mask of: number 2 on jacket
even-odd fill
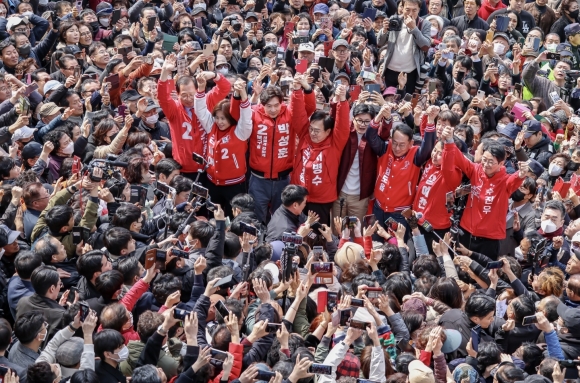
[[[183,139],[189,140],[193,140],[192,136],[191,135],[192,126],[191,124],[187,122],[183,122],[182,127],[186,128],[186,131],[183,133],[182,138]]]

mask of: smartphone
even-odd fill
[[[561,56],[559,53],[548,52],[546,56],[548,60],[560,60]]]
[[[218,359],[224,359],[224,361],[227,357],[227,352],[226,352],[212,348],[211,348],[210,352],[211,356],[218,357]]]
[[[218,287],[226,285],[232,282],[232,275],[228,275],[228,276],[222,278],[218,281],[215,283],[214,287]]]
[[[462,83],[464,79],[465,75],[466,72],[464,71],[458,71],[458,72],[456,80],[458,83]]]
[[[481,90],[478,90],[477,93],[476,97],[480,99],[480,100],[484,100],[485,98],[485,91]]]
[[[434,81],[430,81],[429,84],[429,93],[432,93],[436,91],[436,82]]]
[[[550,92],[549,95],[551,99],[554,104],[561,100],[560,96],[559,96],[558,92],[554,91],[552,92]]]
[[[361,92],[361,86],[359,85],[350,85],[349,87],[349,91],[351,99],[354,100],[358,100],[359,97]]]
[[[292,43],[296,45],[307,43],[309,42],[309,38],[304,36],[300,36],[298,37],[293,37],[292,39]]]
[[[176,308],[174,311],[174,318],[180,320],[185,320],[185,318],[192,312],[184,309],[180,309]]]
[[[77,245],[81,243],[82,241],[85,245],[87,243],[90,237],[90,229],[84,227],[78,226],[74,226],[72,229],[73,240],[73,244]]]
[[[69,294],[67,300],[68,303],[71,304],[74,302],[75,298],[75,293],[78,292],[78,289],[74,287],[71,287],[69,290]]]
[[[79,158],[80,157],[74,156],[71,170],[72,174],[78,174],[81,170],[81,159]]]
[[[202,18],[196,18],[195,20],[194,18],[194,23],[196,27],[202,29],[203,27],[203,22]]]
[[[558,362],[562,368],[575,368],[579,366],[580,366],[580,360],[559,360]]]
[[[479,325],[475,325],[471,330],[471,337],[473,350],[477,352],[480,338],[479,332],[481,328],[481,326]]]
[[[220,300],[216,302],[215,307],[216,309],[220,314],[223,318],[227,318],[229,316],[230,312],[225,305],[223,301]]]
[[[30,104],[26,98],[22,97],[21,97],[19,101],[20,102],[21,110],[21,115],[26,116],[29,114],[30,108]]]
[[[364,307],[364,300],[362,299],[352,298],[351,301],[351,306],[356,307]]]
[[[87,304],[83,302],[79,302],[80,320],[82,322],[84,322],[90,312],[90,308]]]
[[[78,11],[81,12],[83,9],[82,2],[84,1],[80,0],[77,0],[75,3],[75,5]],[[114,25],[114,24],[115,23],[111,24]]]
[[[397,231],[398,227],[398,222],[397,222],[391,217],[389,217],[385,222],[385,226],[386,226],[392,230],[395,231]]]
[[[490,29],[489,31],[488,29],[486,36],[486,40],[488,43],[492,43],[493,41],[494,35],[494,31]]]
[[[321,230],[322,226],[319,222],[314,222],[310,227],[312,232],[316,233],[317,234],[321,234],[320,228]]]
[[[157,249],[149,249],[151,250],[147,250],[146,254],[145,263],[145,269],[148,270],[152,268],[155,264],[155,263],[157,256]]]
[[[117,115],[122,117],[123,119],[123,124],[125,120],[125,112],[127,108],[125,105],[119,105]]]
[[[413,210],[411,208],[407,208],[401,212],[401,215],[406,219],[410,219],[413,215]]]
[[[520,83],[516,83],[514,86],[514,90],[513,93],[516,94],[521,98],[522,86]]]
[[[155,27],[156,21],[156,16],[152,16],[154,17],[149,17],[147,20],[147,29],[148,31],[152,31]]]
[[[297,73],[302,74],[306,72],[308,65],[308,61],[306,60],[295,59],[295,69]]]
[[[332,273],[333,271],[333,263],[329,262],[318,262],[320,263],[315,263],[311,264],[311,273]]]
[[[349,309],[345,309],[347,310],[340,310],[339,312],[340,318],[340,322],[339,322],[341,326],[346,326],[352,315],[352,311]]]
[[[166,250],[158,249],[156,249],[156,259],[161,260],[163,260],[165,263],[166,257]]]
[[[268,382],[273,378],[274,378],[276,374],[275,372],[260,370],[258,370],[258,373],[256,377],[256,380]]]
[[[415,93],[412,95],[411,104],[413,111],[416,107],[419,100],[419,96],[421,96],[417,93]]]
[[[369,298],[378,298],[379,296],[382,292],[383,291],[381,287],[367,287],[366,290],[366,296]]]
[[[188,259],[189,257],[189,253],[185,251],[174,248],[172,249],[171,250],[171,255],[179,257]]]
[[[177,74],[181,76],[184,76],[186,73],[187,65],[187,61],[185,57],[178,57],[177,62]]]
[[[24,95],[27,97],[29,97],[31,93],[38,89],[39,87],[37,83],[33,83],[29,85],[25,88]]]
[[[314,261],[316,262],[320,262],[323,258],[323,247],[321,246],[314,246],[313,249],[313,253]]]
[[[114,26],[121,18],[121,9],[119,9],[113,11],[111,21],[111,25]],[[149,30],[151,30],[150,28]]]
[[[241,231],[249,234],[253,236],[257,237],[258,233],[258,229],[244,222],[240,222],[240,227]]]
[[[363,217],[363,222],[365,226],[365,227],[369,227],[373,225],[376,221],[376,218],[374,214],[370,214],[372,215],[367,215]]]
[[[147,189],[146,189],[141,186],[137,185],[131,185],[130,188],[130,194],[131,192],[130,199],[130,203],[134,204],[139,203],[142,207],[145,206],[147,193]]]
[[[310,71],[310,75],[314,80],[314,82],[317,82],[320,76],[320,69],[318,68],[312,68]]]
[[[375,81],[376,79],[376,74],[373,72],[366,71],[362,71],[360,74],[362,78],[366,80]]]
[[[276,333],[279,329],[281,329],[282,324],[274,323],[269,323],[268,322],[267,327],[268,332],[272,333]]]
[[[191,193],[192,193],[204,199],[206,199],[209,197],[209,193],[207,188],[202,187],[202,186],[195,183],[193,184],[192,185],[192,189]]]
[[[351,319],[349,325],[349,327],[355,328],[363,330],[370,326],[370,323],[357,320]]]
[[[527,326],[536,323],[538,323],[538,319],[537,319],[536,315],[530,315],[532,316],[527,316],[523,318],[522,323],[523,326]]]
[[[501,269],[503,266],[503,261],[501,260],[497,261],[492,261],[487,263],[486,268],[486,269],[490,270],[495,269]]]
[[[310,373],[322,375],[331,375],[332,373],[332,367],[331,365],[327,365],[315,363],[313,363],[309,368],[308,372]]]

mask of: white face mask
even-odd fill
[[[551,163],[549,166],[548,172],[550,176],[556,176],[562,173],[562,168],[558,165],[555,163]]]
[[[109,26],[110,20],[109,18],[100,18],[99,21],[102,26],[107,27]]]
[[[221,68],[217,70],[220,74],[224,75],[228,74],[228,68]]]
[[[498,55],[502,55],[505,51],[505,47],[503,44],[499,43],[494,43],[494,48],[493,46],[494,53]]]
[[[116,359],[111,357],[111,359],[119,363],[128,359],[129,353],[129,352],[128,348],[124,345],[122,349],[117,353],[118,357],[118,359]]]
[[[502,123],[498,123],[496,126],[497,130],[504,129],[507,125]]]
[[[544,233],[549,234],[555,232],[557,229],[556,225],[550,220],[542,220],[541,223],[541,229],[542,229]]]
[[[29,17],[34,13],[31,11],[26,11],[28,12],[23,12],[22,15],[28,17]]]
[[[66,147],[62,149],[62,152],[67,155],[73,154],[74,150],[74,143],[71,141]]]
[[[307,30],[298,30],[297,32],[297,36],[302,37],[307,37],[309,35],[309,31]]]
[[[550,43],[552,44],[546,44],[545,46],[547,50],[552,52],[556,52],[556,51],[558,44],[554,43]]]
[[[439,31],[435,28],[431,27],[430,32],[431,37],[433,37],[437,36],[437,35]]]
[[[474,134],[476,134],[477,135],[481,133],[481,128],[479,126],[473,125],[469,125],[472,127]]]
[[[204,3],[199,3],[192,6],[195,8],[203,8],[201,9],[205,10],[207,9],[207,5]]]
[[[155,114],[146,118],[146,122],[149,124],[154,124],[158,121],[159,117],[158,114]]]

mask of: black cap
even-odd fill
[[[76,45],[67,45],[64,49],[64,51],[66,54],[70,54],[74,55],[82,52],[80,48]]]
[[[245,18],[243,19],[247,20],[247,19],[252,17],[256,19],[257,20],[259,19],[257,14],[253,12],[247,12]]]
[[[42,152],[43,146],[39,143],[35,141],[31,141],[24,146],[21,152],[21,156],[23,160],[33,159],[34,158],[40,156],[41,152]]]
[[[568,333],[576,337],[580,335],[580,309],[576,308],[567,307],[564,303],[560,303],[557,308],[557,312],[564,322],[564,327],[568,328]]]
[[[121,97],[121,101],[124,103],[127,101],[135,101],[141,98],[142,97],[137,91],[133,90],[128,90],[124,92],[123,92],[120,97]]]

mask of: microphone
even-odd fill
[[[107,161],[107,164],[111,166],[117,167],[121,167],[125,168],[129,165],[128,164],[127,162],[117,161]]]

